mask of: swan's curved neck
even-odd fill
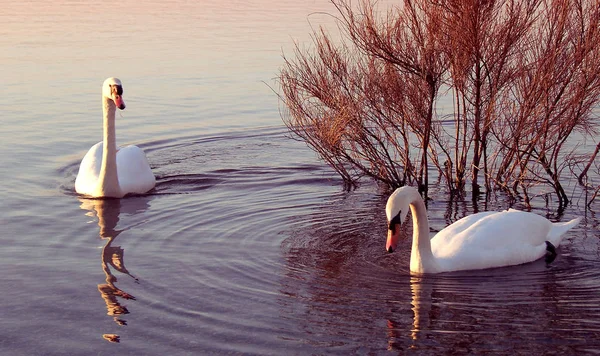
[[[116,155],[117,151],[116,142],[115,117],[116,107],[112,100],[103,96],[103,154],[99,180],[98,185],[99,195],[105,197],[121,197],[122,195],[118,180]]]
[[[417,192],[410,205],[413,224],[413,237],[411,254],[410,269],[412,272],[421,273],[433,273],[438,272],[439,268],[432,252],[429,234],[429,227],[427,213],[425,205],[422,199]]]

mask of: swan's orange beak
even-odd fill
[[[121,95],[114,95],[113,98],[114,101],[117,108],[118,108],[121,110],[125,109],[125,107],[126,107]]]
[[[115,85],[111,86],[111,97],[115,104],[115,106],[121,110],[125,109],[125,104],[122,97],[123,91],[122,86],[120,85]]]
[[[391,253],[396,250],[399,238],[400,232],[399,226],[397,224],[393,224],[389,230],[388,231],[386,246],[386,252],[387,250],[390,254]]]

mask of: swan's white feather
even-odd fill
[[[544,256],[546,252],[546,242],[553,225],[550,221],[536,214],[514,210],[498,212],[487,212],[470,215],[458,221],[439,232],[431,241],[432,251],[440,267],[444,271],[490,268],[527,263],[538,259]]]
[[[155,186],[155,179],[143,150],[136,146],[130,145],[119,149],[116,156],[117,160],[117,173],[120,187],[123,195],[130,194],[144,194]],[[103,148],[103,142],[101,141],[90,148],[88,152],[82,160],[75,184],[75,188],[78,193],[93,196],[99,179],[102,162]]]
[[[125,147],[120,148],[117,154],[117,172],[120,186],[125,194],[129,194],[133,193],[138,194],[142,194],[155,187],[155,179],[143,150],[133,144]]]
[[[90,148],[82,160],[80,166],[78,174],[75,183],[75,190],[80,194],[89,195],[93,195],[98,183],[102,162],[103,142],[101,141]]]

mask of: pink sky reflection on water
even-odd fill
[[[0,63],[5,69],[9,80],[27,80],[26,72],[41,76],[63,75],[80,70],[90,73],[115,66],[127,71],[143,74],[150,69],[151,73],[167,74],[181,71],[182,66],[195,71],[219,71],[224,68],[245,72],[254,67],[265,68],[264,61],[273,62],[273,73],[281,63],[281,51],[292,47],[294,40],[307,41],[310,30],[309,20],[316,23],[333,22],[327,15],[309,15],[316,12],[335,12],[328,0],[302,2],[285,0],[280,1],[124,1],[120,2],[58,1],[11,2],[4,6],[0,18]],[[160,68],[150,68],[139,63],[156,62]],[[264,48],[271,48],[272,54],[265,53]],[[70,68],[62,68],[60,64],[66,62]]]

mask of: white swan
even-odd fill
[[[96,198],[120,198],[130,193],[142,194],[152,189],[155,185],[155,178],[151,170],[144,152],[138,147],[133,145],[120,148],[116,147],[115,114],[117,106],[120,110],[126,109],[122,96],[123,90],[121,82],[118,78],[109,78],[104,81],[102,91],[103,115],[104,121],[103,128],[104,132],[102,141],[91,147],[82,160],[75,183],[75,188],[77,193]]]
[[[400,233],[400,224],[404,221],[410,206],[413,222],[413,237],[410,264],[410,271],[416,273],[436,273],[463,270],[483,269],[527,263],[541,258],[549,251],[555,254],[554,247],[560,244],[563,234],[578,224],[581,218],[574,219],[565,223],[553,223],[541,216],[512,209],[500,212],[483,212],[464,217],[442,230],[430,240],[427,213],[424,202],[416,189],[411,187],[398,188],[387,200],[386,213],[389,225],[386,249],[390,253],[396,249]]]

